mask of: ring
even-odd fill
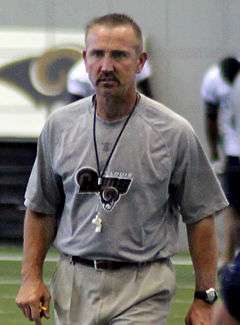
[[[47,311],[48,309],[48,307],[46,307],[41,304],[40,303],[39,309],[40,307],[40,311]]]

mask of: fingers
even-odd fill
[[[31,318],[31,310],[30,306],[26,305],[27,306],[22,306],[20,307],[19,305],[19,307],[22,311],[25,317],[29,319]]]
[[[34,304],[30,304],[31,314],[31,320],[36,320],[41,318],[41,314],[42,310],[41,307],[41,302],[40,304],[38,303]]]
[[[16,303],[23,313],[26,318],[32,321],[35,321],[41,319],[41,317],[50,318],[49,312],[49,308],[50,302],[51,297],[47,287],[43,283],[38,281],[39,282],[35,282],[25,283],[20,289],[16,299]]]
[[[43,317],[48,318],[46,319],[50,318],[49,310],[50,298],[47,298],[45,303],[42,302],[38,303],[40,302],[33,303],[29,302],[25,304],[19,303],[17,303],[18,306],[22,311],[25,317],[32,321],[34,321],[38,320]]]
[[[25,305],[17,303],[18,307],[22,310],[22,312],[26,318],[29,318],[27,319],[32,320],[31,309],[29,305]]]
[[[49,311],[49,306],[45,305],[44,306],[41,302],[38,306],[38,304],[32,304],[26,305],[18,304],[18,306],[22,311],[25,317],[32,321],[38,322],[38,324],[41,324],[40,319],[43,317],[48,318],[46,319],[50,318]]]
[[[49,305],[50,301],[48,301],[44,303],[40,303],[40,317],[44,317],[48,319],[50,318],[49,309]]]

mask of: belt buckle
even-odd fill
[[[97,271],[103,270],[97,265],[102,263],[101,262],[101,261],[96,260],[92,261],[94,262],[94,269]],[[101,263],[98,263],[99,262]]]

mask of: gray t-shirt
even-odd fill
[[[227,204],[225,197],[191,126],[186,120],[159,103],[141,95],[141,98],[122,135],[113,154],[105,174],[102,185],[98,185],[96,160],[93,137],[93,111],[92,96],[71,104],[53,113],[46,123],[39,138],[37,156],[27,188],[25,205],[35,211],[55,215],[59,224],[54,246],[62,253],[80,256],[91,259],[105,259],[125,261],[145,261],[171,256],[177,252],[178,232],[178,223],[180,214],[185,223],[193,223],[224,208]],[[96,134],[100,165],[103,168],[125,120],[109,123],[97,117],[96,126]],[[96,225],[92,222],[97,213],[102,222],[101,232],[96,232]]]

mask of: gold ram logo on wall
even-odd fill
[[[50,111],[56,102],[65,102],[68,94],[67,89],[67,76],[69,71],[74,64],[81,59],[81,49],[73,46],[65,47],[57,47],[48,49],[38,56],[31,56],[16,60],[7,64],[0,66],[0,81],[4,83],[27,96],[35,106],[44,106]]]

